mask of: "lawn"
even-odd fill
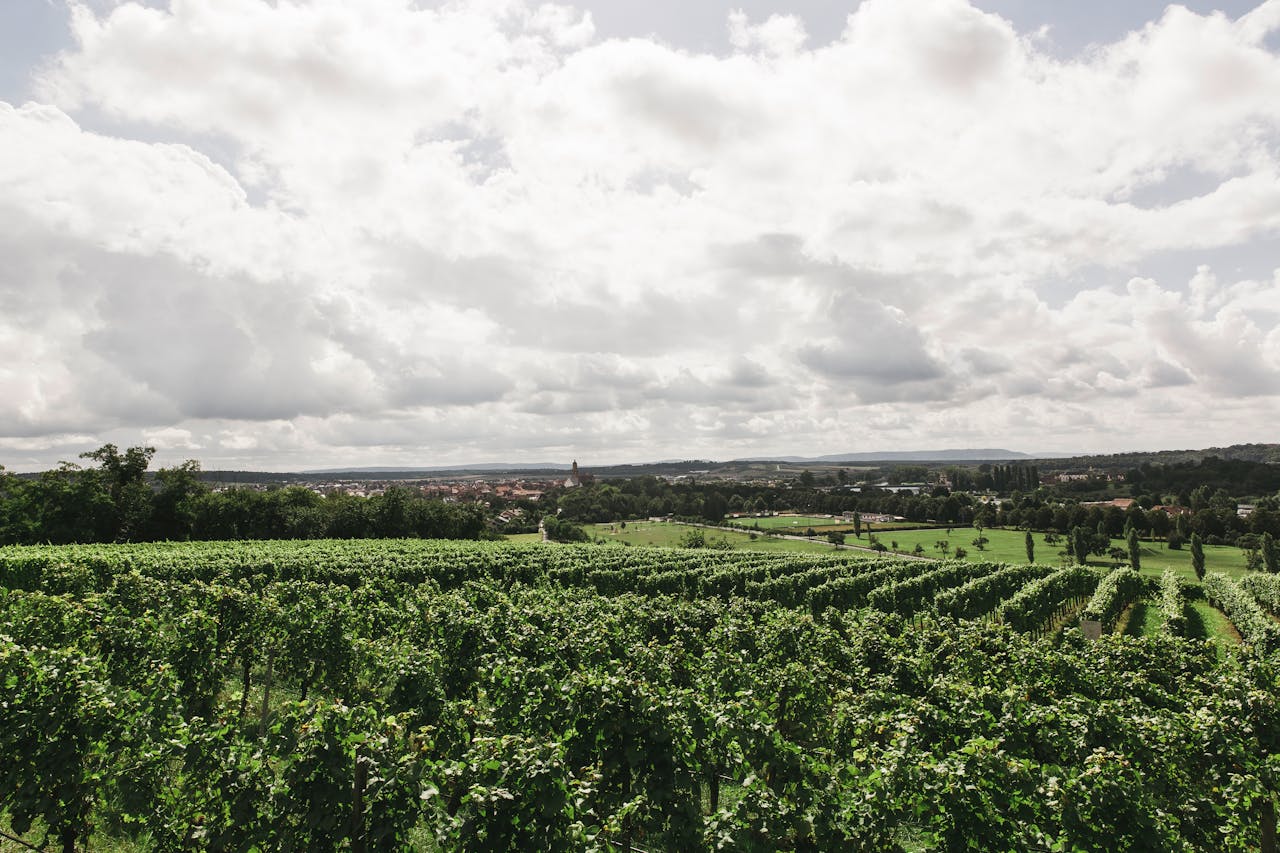
[[[967,560],[1022,564],[1027,562],[1024,541],[1025,533],[1019,530],[983,529],[983,535],[990,540],[981,551],[971,543],[979,534],[974,528],[965,527],[913,529],[882,530],[877,524],[876,538],[888,548],[896,541],[898,552],[910,554],[917,542],[924,547],[924,556],[940,558],[943,554],[934,544],[942,539],[949,543],[949,557],[957,546],[965,548]],[[631,521],[623,528],[619,522],[584,526],[591,537],[637,545],[676,547],[683,536],[695,528],[684,524],[665,522]],[[786,540],[760,535],[753,541],[747,532],[703,530],[708,541],[725,540],[735,549],[775,552],[831,552],[833,547],[823,542]],[[1194,581],[1189,548],[1169,550],[1160,543],[1142,542],[1141,566],[1143,574],[1157,577],[1170,567],[1187,580]],[[1205,545],[1206,571],[1220,571],[1235,578],[1247,574],[1243,552],[1235,547]],[[764,522],[789,522],[773,528],[775,532],[801,534],[809,526],[822,533],[818,525],[810,522],[822,520],[820,516],[779,516],[749,520]],[[1063,543],[1046,545],[1042,533],[1033,533],[1036,562],[1049,565],[1062,564]],[[507,537],[508,541],[521,542],[540,541],[540,534],[519,534]],[[860,539],[848,532],[847,544],[867,546],[868,540],[865,532]],[[1088,564],[1100,567],[1111,567],[1110,559],[1091,557]],[[790,520],[807,522],[803,528],[791,530]],[[1112,546],[1125,547],[1123,540],[1113,539]]]
[[[747,527],[757,527],[761,530],[780,530],[802,532],[807,528],[831,527],[835,526],[852,529],[852,523],[837,516],[789,515],[779,516],[729,518],[726,522]]]
[[[852,532],[855,528],[854,523],[839,516],[789,515],[780,516],[727,518],[726,523],[749,528],[755,527],[762,531],[766,530],[790,533],[802,533],[810,527],[818,534],[837,531]],[[863,522],[862,527],[864,532],[870,529],[878,530],[927,527],[920,522]]]
[[[788,540],[759,535],[753,540],[750,533],[742,532],[704,529],[672,522],[629,521],[623,528],[621,523],[607,523],[584,526],[590,536],[635,545],[644,545],[664,547],[678,547],[681,539],[691,531],[701,530],[708,543],[726,541],[736,550],[745,550],[770,552],[830,553],[835,549],[830,545],[822,542]],[[842,552],[852,556],[871,556],[864,552],[846,550]]]
[[[957,545],[966,549],[968,560],[1019,563],[1027,563],[1024,540],[1025,532],[1020,530],[984,529],[983,534],[989,541],[981,552],[972,542],[979,535],[975,529],[967,527],[953,527],[949,535],[946,528],[885,531],[876,535],[880,542],[891,547],[896,540],[899,551],[910,553],[917,543],[922,545],[927,556],[941,556],[941,551],[934,546],[940,540],[948,541],[952,554]],[[1167,568],[1171,568],[1189,580],[1195,581],[1189,547],[1178,550],[1169,550],[1160,543],[1142,542],[1141,569],[1144,574],[1158,576]],[[1246,575],[1244,554],[1238,547],[1205,545],[1206,571],[1219,571],[1234,577]],[[1052,565],[1061,563],[1064,544],[1046,545],[1043,533],[1033,533],[1036,563]],[[1108,567],[1112,565],[1109,559],[1090,557],[1089,565]],[[848,538],[849,544],[866,544],[866,534],[860,539]],[[1125,548],[1123,540],[1113,539],[1111,545]]]
[[[1162,617],[1158,603],[1143,599],[1136,602],[1129,611],[1127,622],[1122,632],[1129,636],[1156,636],[1160,633],[1163,623]],[[1117,624],[1117,633],[1121,627]]]
[[[666,522],[628,521],[623,528],[622,523],[587,524],[583,527],[591,538],[632,545],[666,547],[678,547],[683,537],[692,531],[700,529],[708,543],[727,541],[733,549],[768,552],[830,553],[836,550],[830,545],[822,542],[779,539],[761,534],[752,540],[750,533],[703,529],[683,524]],[[505,540],[512,542],[541,542],[541,533],[508,535]],[[845,550],[841,552],[853,558],[873,556],[867,552]]]
[[[1218,645],[1221,653],[1240,644],[1241,637],[1238,631],[1225,614],[1204,601],[1192,601],[1187,612],[1189,619],[1188,627],[1190,636],[1211,639]]]

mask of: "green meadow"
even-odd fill
[[[1025,532],[1020,530],[984,529],[981,534],[989,540],[982,551],[972,543],[979,535],[976,529],[969,527],[953,527],[949,531],[945,528],[883,531],[875,533],[876,538],[889,549],[897,542],[897,551],[910,554],[918,543],[923,547],[925,556],[942,557],[942,551],[935,544],[944,540],[949,543],[949,555],[953,555],[957,546],[965,549],[967,560],[1026,563]],[[1185,546],[1180,550],[1169,550],[1160,542],[1143,541],[1140,563],[1142,573],[1159,577],[1166,568],[1171,568],[1189,580],[1195,581],[1189,547]],[[1218,571],[1236,577],[1246,574],[1245,554],[1237,547],[1204,545],[1206,571]],[[1064,562],[1064,541],[1049,546],[1044,540],[1045,534],[1034,532],[1035,563],[1052,565]],[[1111,559],[1093,556],[1088,560],[1090,565],[1105,567],[1113,565]],[[860,539],[848,538],[849,544],[867,544],[866,534]],[[1126,548],[1123,539],[1112,539],[1112,546]]]
[[[836,549],[824,542],[783,539],[757,534],[754,539],[750,533],[717,529],[708,529],[672,522],[628,521],[611,523],[589,524],[583,526],[591,539],[636,546],[679,547],[685,536],[694,531],[701,531],[707,545],[712,546],[725,541],[731,549],[779,553],[831,553]],[[541,540],[541,534],[534,533],[508,536],[506,540],[516,542],[535,542]],[[873,555],[869,553],[845,549],[841,552],[852,557]]]

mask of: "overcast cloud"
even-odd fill
[[[863,0],[833,17],[830,3],[752,3],[680,16],[659,2],[647,17],[614,4],[559,5],[517,1],[155,0],[140,2],[16,0],[42,8],[0,12],[46,47],[0,77],[0,278],[0,465],[30,471],[106,442],[155,445],[164,464],[194,456],[211,468],[578,460],[590,462],[969,446],[1104,451],[1276,440],[1280,381],[1280,0],[1213,11],[1173,6],[1095,33],[1055,2],[1008,20],[1017,4],[955,0]]]

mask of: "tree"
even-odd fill
[[[98,462],[115,509],[115,529],[113,538],[117,541],[128,541],[145,536],[152,508],[152,495],[145,482],[145,473],[155,452],[154,447],[131,447],[122,455],[115,445],[108,443],[93,452],[80,453],[80,457]]]
[[[861,537],[862,523],[861,514],[855,511],[853,518],[855,537],[860,538]]]
[[[1252,571],[1263,570],[1264,562],[1261,552],[1261,540],[1257,535],[1250,533],[1240,535],[1237,539],[1236,544],[1244,553],[1246,569]]]
[[[717,522],[722,521],[727,510],[727,503],[721,494],[716,491],[709,491],[704,498],[702,508],[702,517],[713,522]]]
[[[805,488],[813,488],[815,484],[815,478],[812,472],[806,469],[799,475],[799,485]]]
[[[1130,564],[1134,570],[1140,570],[1140,555],[1141,549],[1136,529],[1130,527],[1127,537],[1127,546]]]
[[[1190,539],[1190,546],[1192,565],[1198,580],[1203,581],[1205,576],[1205,557],[1201,540],[1199,534],[1193,533]]]
[[[549,540],[559,542],[583,542],[588,541],[588,536],[584,529],[568,521],[564,521],[553,515],[547,515],[543,521],[544,529]],[[696,531],[700,537],[702,531]]]
[[[1025,534],[1024,541],[1026,555],[1028,563],[1035,563],[1035,543],[1031,531],[1027,530]]]
[[[196,460],[189,460],[173,468],[161,468],[155,473],[159,488],[153,499],[153,511],[151,517],[151,539],[186,540],[191,538],[195,521],[197,500],[208,489],[199,481],[200,465]]]
[[[1078,565],[1086,565],[1088,556],[1091,550],[1091,537],[1088,531],[1083,526],[1077,526],[1072,532],[1072,552]]]
[[[838,531],[832,531],[827,534],[828,541],[834,545],[843,545],[845,541],[845,533]]]
[[[116,510],[102,472],[96,469],[85,469],[73,463],[63,462],[57,469],[43,472],[37,480],[27,483],[22,491],[22,505],[19,511],[27,516],[28,521],[24,526],[28,535],[23,544],[42,542],[57,544],[113,541],[118,529]]]
[[[1275,573],[1280,570],[1277,564],[1280,562],[1280,554],[1277,554],[1277,547],[1275,543],[1274,538],[1270,532],[1266,532],[1262,534],[1261,543],[1261,548],[1263,561],[1266,571],[1270,573]]]
[[[688,531],[684,534],[678,542],[678,547],[687,548],[702,548],[706,547],[706,540],[703,531],[695,528]]]

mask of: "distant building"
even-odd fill
[[[1131,498],[1117,498],[1107,501],[1099,501],[1085,502],[1080,505],[1085,506],[1095,506],[1116,507],[1123,510],[1128,510],[1136,501]]]
[[[578,464],[575,459],[572,464],[570,476],[563,482],[564,488],[574,488],[586,485],[593,481],[593,475],[580,471]]]

